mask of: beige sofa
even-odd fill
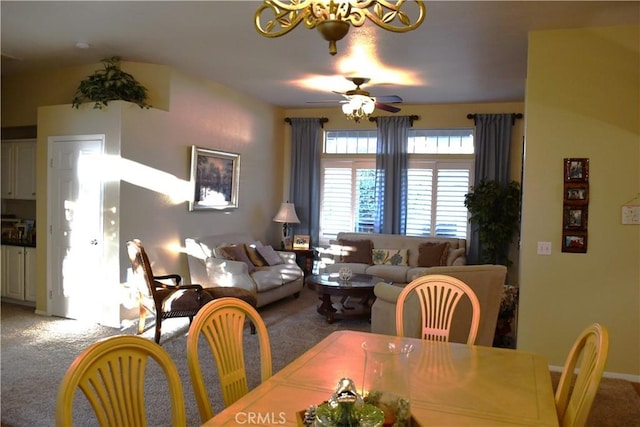
[[[198,238],[186,238],[185,242],[191,283],[201,284],[204,288],[223,286],[239,287],[251,291],[257,298],[257,308],[292,295],[297,297],[303,286],[304,280],[304,274],[296,262],[295,254],[291,252],[274,251],[283,262],[275,265],[258,266],[253,269],[246,262],[230,259],[223,253],[222,248],[233,245],[262,245],[247,233],[231,233]]]
[[[479,300],[481,312],[479,329],[475,345],[492,346],[507,270],[505,266],[499,265],[470,265],[468,266],[433,267],[424,272],[428,274],[444,274],[460,279],[473,289]],[[396,302],[403,287],[384,283],[377,283],[374,289],[376,299],[372,306],[371,315],[371,332],[390,335],[396,335],[396,324],[395,320]],[[460,302],[454,315],[450,337],[450,341],[466,343],[471,317],[471,305],[468,299],[464,298]],[[404,315],[405,336],[419,337],[421,314],[418,300],[414,293],[407,298]]]
[[[418,262],[420,246],[425,243],[448,243],[449,247],[444,264],[448,266],[458,266],[466,264],[466,239],[431,237],[370,233],[342,232],[337,235],[336,240],[332,242],[332,246],[323,257],[324,271],[330,273],[338,272],[340,268],[347,267],[355,274],[369,274],[397,284],[405,284],[411,281],[413,277],[426,274],[430,267],[420,267]],[[344,262],[343,254],[349,249],[339,243],[343,241],[359,241],[362,240],[371,240],[374,249],[407,250],[407,265],[376,264],[357,262]]]

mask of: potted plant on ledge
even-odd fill
[[[94,102],[93,109],[101,109],[107,106],[109,101],[118,100],[122,100],[134,103],[143,108],[150,108],[146,101],[148,97],[147,89],[138,82],[131,74],[127,73],[120,68],[120,57],[116,56],[102,60],[104,68],[96,71],[81,82],[72,101],[72,107],[78,109],[84,100]]]

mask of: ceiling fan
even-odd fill
[[[309,103],[338,103],[342,104],[342,109],[347,117],[357,122],[362,118],[370,115],[376,108],[393,113],[399,112],[400,108],[389,104],[402,103],[402,98],[396,95],[382,96],[377,97],[371,96],[369,92],[361,89],[361,85],[366,83],[371,79],[359,77],[347,77],[347,79],[356,85],[355,89],[349,90],[343,93],[335,91],[333,92],[344,97],[344,99],[337,100],[317,101],[309,101]]]

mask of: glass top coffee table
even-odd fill
[[[307,276],[306,283],[309,288],[316,291],[320,295],[321,303],[317,309],[318,313],[326,317],[327,323],[333,323],[334,319],[355,318],[359,318],[370,319],[371,305],[375,299],[373,289],[376,283],[386,282],[383,278],[365,274],[353,274],[350,280],[347,281],[339,279],[338,273],[326,273],[318,275]],[[339,302],[332,300],[332,296],[338,296],[342,297]],[[358,301],[352,302],[352,298],[358,298]]]

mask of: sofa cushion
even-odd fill
[[[284,282],[282,277],[279,271],[274,267],[265,267],[257,269],[251,275],[256,285],[256,289],[257,293],[262,292],[281,286]]]
[[[282,263],[278,265],[256,269],[251,275],[256,285],[256,289],[258,293],[266,291],[283,285],[303,277],[303,273],[297,266],[289,264]]]
[[[367,239],[358,240],[340,239],[339,243],[341,247],[341,262],[346,263],[361,263],[371,265],[373,264],[372,259],[372,253],[373,245],[371,240]]]
[[[419,245],[418,266],[423,267],[443,266],[447,265],[447,260],[449,252],[448,250],[450,245],[448,242],[427,242]]]
[[[253,243],[244,245],[247,255],[253,264],[257,267],[261,267],[267,265],[266,261],[262,257],[257,250],[257,247],[262,246],[261,242],[258,241]]]
[[[269,266],[273,266],[284,263],[283,259],[279,256],[272,246],[269,245],[265,246],[261,246],[256,248],[258,252]]]
[[[374,248],[372,251],[372,258],[373,264],[379,265],[383,264],[403,266],[408,266],[408,249],[384,249]]]
[[[398,283],[406,283],[407,278],[406,277],[408,269],[406,266],[401,266],[385,264],[379,265],[374,265],[367,267],[366,274],[376,276],[381,278],[385,281],[390,281]]]

